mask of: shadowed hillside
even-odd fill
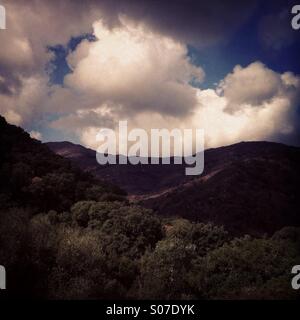
[[[185,181],[191,180],[185,174],[185,170],[184,166],[178,165],[146,165],[142,164],[134,165],[110,165],[100,166],[96,160],[96,151],[84,147],[80,145],[76,145],[69,142],[51,142],[47,144],[52,151],[71,160],[72,162],[76,164],[82,169],[89,172],[95,176],[120,186],[130,194],[139,195],[151,193],[154,191],[161,191]]]
[[[62,210],[69,209],[74,202],[81,200],[98,200],[102,197],[108,194],[124,194],[119,188],[99,180],[90,174],[82,171],[73,163],[67,159],[55,154],[44,144],[39,141],[30,138],[29,134],[22,129],[18,127],[8,124],[3,117],[0,117],[0,201],[1,208],[23,205],[29,207],[33,210],[41,210],[46,211],[51,209]]]
[[[300,225],[300,213],[299,209],[300,199],[300,149],[279,144],[264,142],[248,142],[211,150],[205,152],[205,163],[206,167],[203,175],[191,182],[180,185],[163,194],[154,195],[141,199],[141,203],[152,208],[156,212],[162,215],[173,215],[204,222],[212,221],[217,224],[223,225],[236,234],[248,233],[254,235],[260,235],[264,233],[271,233],[286,225]]]
[[[97,176],[119,185],[130,193],[130,199],[152,209],[160,215],[184,217],[194,221],[211,222],[225,226],[231,231],[237,234],[249,233],[255,235],[260,235],[264,233],[271,233],[286,225],[299,225],[300,221],[299,205],[300,201],[300,149],[277,143],[265,142],[243,142],[229,146],[212,149],[205,151],[205,168],[202,176],[185,176],[184,165],[113,165],[101,166],[97,164],[95,151],[85,148],[81,146],[63,142],[64,143],[49,143],[48,146],[54,151],[68,158],[85,170],[91,172]]]

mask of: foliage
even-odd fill
[[[1,143],[0,152],[0,200],[1,208],[13,207],[14,206],[30,207],[32,211],[47,211],[52,209],[61,211],[69,209],[71,205],[80,200],[103,200],[104,198],[108,201],[124,201],[124,192],[117,187],[105,182],[97,180],[87,173],[85,173],[75,167],[67,160],[49,150],[47,146],[36,140],[31,139],[28,134],[20,128],[7,124],[4,118],[0,117],[0,139]]]
[[[75,168],[67,160],[55,155],[45,146],[29,137],[22,129],[9,125],[0,116],[0,264],[5,265],[8,271],[9,292],[15,295],[40,298],[75,299],[189,299],[221,299],[242,298],[285,299],[296,298],[296,292],[290,288],[291,267],[300,262],[300,228],[286,226],[269,237],[253,238],[246,236],[235,238],[222,227],[209,223],[197,223],[182,219],[160,218],[150,210],[133,204],[124,198],[124,193],[116,187],[97,180]]]
[[[289,298],[295,295],[290,285],[291,277],[290,273],[293,266],[299,262],[300,253],[298,246],[291,242],[268,239],[251,239],[249,236],[244,238],[237,239],[218,248],[210,252],[204,257],[197,258],[195,262],[194,267],[190,272],[189,276],[191,285],[198,296],[202,298],[232,299],[259,298]]]

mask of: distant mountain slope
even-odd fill
[[[158,191],[164,190],[185,181],[189,181],[190,177],[185,176],[185,167],[181,165],[129,165],[110,165],[100,166],[96,160],[96,151],[84,147],[80,145],[76,145],[69,142],[51,142],[46,145],[56,153],[67,158],[84,170],[90,172],[98,178],[105,180],[120,186],[130,194],[142,195]]]
[[[265,233],[271,233],[287,225],[300,225],[300,148],[292,147],[277,143],[265,142],[243,142],[229,146],[205,150],[205,170],[201,176],[191,177],[185,176],[184,169],[186,165],[117,165],[101,166],[97,165],[95,151],[68,143],[51,143],[47,145],[57,153],[65,156],[76,163],[82,168],[100,177],[117,184],[128,191],[131,199],[155,210],[158,214],[166,216],[179,216],[193,220],[206,222],[210,221],[224,226],[231,231],[237,234],[248,233],[254,235],[261,235]]]
[[[206,156],[206,169],[204,175],[188,183],[183,184],[164,193],[145,197],[141,200],[142,204],[153,209],[161,215],[175,215],[197,221],[207,222],[211,221],[217,224],[226,226],[229,231],[238,234],[262,235],[264,233],[271,233],[287,225],[300,225],[300,149],[279,144],[263,142],[248,142],[207,151]]]

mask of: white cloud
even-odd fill
[[[278,135],[290,135],[296,128],[297,117],[293,118],[295,114],[300,86],[300,79],[289,72],[281,74],[274,72],[258,61],[245,67],[237,66],[222,80],[217,88],[205,90],[191,88],[185,92],[188,97],[189,93],[195,100],[193,107],[182,105],[184,112],[178,112],[172,109],[167,112],[162,107],[165,100],[163,93],[152,98],[153,90],[156,85],[156,76],[162,90],[166,89],[166,83],[178,81],[178,75],[183,74],[182,80],[188,88],[186,72],[180,73],[189,63],[180,52],[184,52],[182,46],[173,44],[172,57],[165,58],[171,60],[178,56],[176,65],[179,72],[168,72],[167,61],[163,63],[164,68],[156,73],[157,68],[151,69],[152,61],[147,53],[152,50],[151,45],[146,42],[146,53],[144,47],[135,47],[135,43],[124,42],[129,51],[125,55],[124,62],[118,46],[122,41],[122,35],[127,40],[128,34],[126,29],[124,34],[120,30],[111,36],[110,31],[104,30],[105,35],[98,34],[99,38],[108,40],[107,46],[103,47],[100,40],[88,50],[85,43],[71,58],[74,65],[74,74],[66,81],[73,90],[80,91],[83,95],[99,97],[99,102],[106,94],[111,103],[105,107],[108,112],[104,116],[101,112],[104,107],[101,103],[98,109],[86,109],[54,122],[55,127],[77,129],[77,133],[84,145],[97,149],[96,133],[104,126],[103,120],[109,120],[111,125],[106,126],[116,125],[119,120],[129,120],[129,128],[143,128],[150,132],[151,128],[203,128],[205,132],[206,147],[216,147],[221,145],[234,143],[244,140],[271,140]],[[134,97],[140,93],[143,107],[136,108]],[[146,72],[141,70],[140,74],[136,74],[136,67],[141,62],[139,70],[145,62]],[[158,107],[144,108],[147,104],[151,107],[151,102],[156,98]],[[166,54],[160,43],[160,53],[164,58]],[[131,57],[130,50],[142,50],[134,53]],[[135,32],[131,28],[130,40]],[[124,92],[132,93],[133,98],[128,96]],[[124,84],[119,82],[119,78],[124,79]],[[106,52],[105,56],[101,57],[102,51]],[[114,42],[116,36],[118,40],[116,45]],[[104,63],[106,61],[111,59],[110,63]],[[130,106],[134,110],[127,110]],[[147,82],[146,78],[152,80]],[[148,96],[152,97],[147,101]]]
[[[6,7],[7,29],[0,33],[0,40],[3,45],[0,52],[0,62],[15,71],[25,73],[32,73],[33,71],[42,70],[50,55],[46,51],[46,47],[50,45],[63,44],[67,43],[71,37],[92,31],[92,22],[99,18],[101,14],[99,9],[91,3],[86,3],[68,0],[63,1],[15,1],[5,0],[1,2]]]
[[[133,25],[127,20],[122,19],[122,25],[110,31],[101,21],[94,23],[94,33],[98,40],[92,43],[84,42],[80,44],[77,50],[67,58],[74,72],[67,76],[65,80],[66,86],[75,89],[83,94],[95,97],[99,104],[106,103],[114,104],[127,114],[148,110],[154,110],[168,114],[187,114],[195,105],[196,101],[195,94],[196,90],[188,84],[192,80],[202,81],[204,74],[203,70],[192,65],[189,61],[186,47],[178,42],[145,29],[144,27]]]
[[[275,72],[260,62],[255,62],[245,67],[237,66],[220,83],[217,89],[200,90],[191,86],[191,81],[201,82],[204,76],[202,68],[193,65],[187,55],[187,48],[184,43],[150,28],[150,24],[138,25],[123,17],[112,30],[98,20],[100,16],[99,10],[92,10],[89,6],[84,13],[80,4],[68,1],[66,5],[49,2],[36,2],[29,8],[24,0],[17,6],[13,1],[5,1],[8,17],[8,29],[0,35],[0,41],[6,44],[0,51],[0,78],[0,113],[4,115],[9,122],[27,127],[29,131],[45,121],[46,114],[53,113],[57,120],[50,122],[51,127],[76,134],[84,145],[96,148],[96,134],[101,127],[114,127],[119,120],[129,120],[129,127],[154,128],[204,128],[206,133],[206,147],[213,147],[245,140],[255,140],[272,139],[279,134],[288,136],[295,130],[299,117],[295,116],[300,85],[300,78],[288,72],[282,74]],[[49,87],[47,76],[43,70],[50,57],[45,49],[47,45],[64,44],[74,35],[81,34],[92,30],[97,38],[95,42],[83,41],[68,57],[68,62],[73,72],[66,77],[64,86],[53,85]],[[15,81],[8,81],[11,76]]]
[[[280,93],[284,84],[281,78],[281,75],[267,68],[266,66],[259,62],[254,62],[244,68],[238,65],[234,68],[232,73],[228,74],[220,84],[218,88],[218,92],[226,97],[227,101],[227,105],[226,107],[229,112],[233,112],[242,109],[244,105],[259,106],[269,101]]]
[[[46,73],[35,73],[29,76],[18,75],[18,88],[9,88],[13,94],[8,95],[0,92],[0,113],[5,114],[9,109],[11,121],[30,128],[30,124],[41,120],[48,113],[55,113],[59,120],[52,123],[52,127],[68,130],[74,128],[77,132],[84,126],[92,125],[98,120],[98,125],[108,123],[113,118],[125,116],[129,117],[146,110],[185,116],[196,106],[196,89],[189,85],[189,81],[201,81],[204,75],[203,70],[192,65],[187,56],[187,50],[184,45],[169,38],[156,34],[138,25],[132,25],[128,20],[124,20],[120,26],[112,30],[103,25],[101,21],[94,23],[94,33],[98,40],[92,43],[84,41],[68,56],[68,60],[74,72],[66,77],[64,87],[54,85],[49,87]],[[106,110],[110,111],[105,119],[101,113]],[[1,86],[6,85],[5,78],[1,76]]]
[[[197,90],[197,106],[192,114],[184,118],[165,115],[155,112],[151,112],[147,111],[140,113],[129,119],[129,130],[135,128],[143,128],[149,133],[152,128],[165,128],[171,130],[174,128],[185,129],[183,128],[204,129],[205,135],[205,148],[216,147],[244,141],[267,140],[273,140],[276,135],[290,135],[296,128],[296,118],[292,118],[295,111],[295,103],[288,94],[285,97],[283,94],[272,99],[255,108],[249,105],[244,105],[244,108],[234,113],[226,112],[227,98],[219,95],[216,90],[211,89],[203,90]],[[96,135],[101,127],[93,126],[88,126],[83,128],[79,135],[82,143],[91,148],[97,149],[100,146],[96,140]],[[300,81],[295,76],[294,81]]]
[[[266,102],[256,108],[249,105],[244,105],[242,109],[234,113],[228,113],[226,107],[228,102],[226,97],[218,95],[216,91],[210,89],[208,90],[199,91],[199,107],[192,120],[193,124],[199,126],[205,130],[206,136],[206,143],[207,147],[216,147],[222,145],[235,143],[240,141],[259,140],[272,140],[273,135],[282,134],[290,134],[296,125],[290,121],[290,115],[293,111],[295,107],[292,100],[287,96],[283,96],[275,97],[268,102]]]
[[[12,124],[16,125],[20,125],[22,121],[21,116],[18,114],[13,110],[7,110],[6,112],[5,110],[3,114],[7,121]]]
[[[32,130],[29,134],[30,134],[31,138],[33,138],[37,140],[41,140],[42,138],[42,134],[40,132]]]

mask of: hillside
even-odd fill
[[[96,151],[84,147],[80,145],[76,145],[69,142],[51,142],[46,144],[50,149],[59,155],[63,156],[70,160],[84,170],[98,178],[115,184],[120,186],[130,194],[137,195],[141,195],[164,190],[185,181],[190,180],[190,177],[185,176],[185,170],[183,166],[179,165],[146,165],[142,164],[136,165],[108,165],[102,166],[97,163],[96,158]]]
[[[164,193],[142,198],[140,202],[162,215],[170,215],[183,217],[192,220],[206,222],[212,221],[217,224],[226,226],[227,229],[236,234],[248,233],[252,235],[261,235],[265,233],[272,233],[286,225],[300,225],[300,149],[279,144],[264,142],[247,142],[207,151],[205,155],[206,168],[204,174],[191,182],[180,185]]]
[[[8,207],[16,206],[29,207],[33,210],[42,211],[46,211],[51,209],[62,210],[68,209],[74,202],[88,199],[99,200],[101,196],[112,193],[123,194],[120,189],[110,184],[98,180],[91,175],[82,171],[74,164],[67,159],[53,153],[47,146],[36,140],[30,138],[29,134],[22,129],[13,125],[9,125],[3,117],[0,117],[0,201],[1,209]]]
[[[290,287],[290,267],[298,263],[300,232],[297,206],[299,149],[276,144],[262,143],[246,143],[207,151],[208,162],[203,176],[188,180],[172,166],[164,171],[162,166],[142,168],[131,166],[128,172],[123,168],[124,177],[133,170],[152,192],[141,195],[144,206],[153,207],[160,216],[151,210],[126,200],[119,189],[80,170],[67,159],[53,153],[48,147],[33,139],[22,129],[8,124],[0,117],[0,200],[0,253],[1,263],[7,270],[7,296],[12,297],[47,299],[243,299],[297,299],[297,292]],[[73,155],[73,159],[81,158],[83,147],[66,144],[65,156]],[[150,187],[152,169],[160,172],[162,189],[155,193],[155,186]],[[293,226],[281,228],[271,236],[261,237],[262,233],[288,224]],[[219,224],[196,222],[170,216],[185,216],[193,220],[215,222]],[[109,173],[118,172],[118,166],[110,166],[104,169]],[[171,171],[180,183],[174,184],[167,176]],[[255,238],[247,236],[242,232],[260,235]],[[81,165],[88,163],[84,156]]]
[[[85,170],[111,182],[116,183],[129,192],[130,199],[152,209],[160,215],[183,217],[194,221],[211,222],[225,226],[231,231],[237,234],[249,233],[255,235],[260,235],[264,233],[271,233],[286,225],[300,225],[300,219],[299,207],[300,201],[300,149],[277,143],[265,142],[242,142],[234,145],[211,149],[205,151],[205,171],[200,177],[187,177],[184,173],[184,165],[113,165],[101,166],[97,164],[95,151],[69,143],[49,143],[49,147],[58,154],[65,156]]]

